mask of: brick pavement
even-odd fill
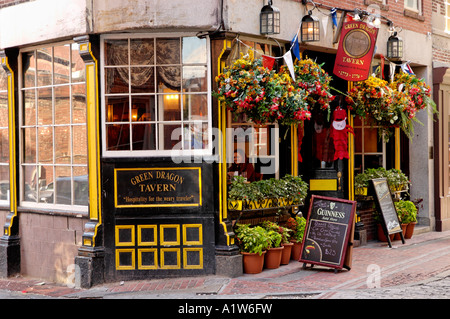
[[[389,248],[386,243],[370,242],[364,246],[353,248],[352,267],[350,271],[344,270],[335,273],[333,269],[318,266],[303,268],[303,264],[293,260],[287,265],[281,266],[277,269],[265,269],[261,274],[249,275],[245,274],[236,278],[227,278],[216,276],[159,279],[109,283],[88,289],[78,289],[56,284],[49,283],[36,279],[19,277],[0,279],[0,290],[4,290],[55,297],[68,297],[88,295],[90,291],[96,292],[98,297],[116,294],[120,295],[124,293],[146,293],[150,294],[179,292],[190,293],[195,297],[208,294],[231,298],[244,295],[265,295],[290,294],[295,295],[320,294],[320,298],[328,298],[338,291],[365,289],[370,285],[376,284],[381,288],[387,288],[416,283],[450,270],[450,231],[444,232],[430,232],[417,235],[407,241],[404,245],[399,241],[394,242],[393,248]],[[372,282],[376,270],[380,282]]]

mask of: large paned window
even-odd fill
[[[115,35],[103,36],[101,48],[102,74],[102,87],[103,152],[104,156],[163,156],[209,154],[212,148],[211,142],[210,81],[208,39],[201,39],[197,37],[149,36],[139,35]]]
[[[88,200],[87,131],[87,116],[85,66],[81,58],[76,44],[64,43],[25,50],[21,51],[21,74],[20,89],[21,93],[20,134],[21,143],[20,156],[22,185],[21,200],[21,206],[42,207],[50,206],[54,208],[87,210]]]
[[[8,204],[9,196],[10,192],[9,181],[9,143],[8,120],[8,104],[7,81],[7,75],[3,68],[0,67],[0,205]]]

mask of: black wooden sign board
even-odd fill
[[[353,227],[354,216],[356,212],[356,202],[337,198],[312,195],[310,204],[302,247],[299,261],[304,263],[304,267],[308,264],[325,266],[337,269],[345,268],[350,269],[350,264],[345,257],[349,247],[351,250],[352,240],[351,235]]]
[[[377,179],[371,179],[371,192],[375,195],[377,208],[381,216],[383,230],[386,236],[389,246],[392,247],[392,244],[390,240],[389,235],[397,233],[400,233],[403,245],[405,242],[401,226],[393,201],[389,186],[386,178],[379,178]]]

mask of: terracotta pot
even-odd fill
[[[284,248],[283,253],[282,251],[281,264],[282,265],[290,264],[289,263],[291,256],[292,246],[295,244],[291,242],[292,243],[284,243],[282,244]]]
[[[241,253],[243,256],[243,265],[244,273],[251,274],[256,274],[262,272],[264,264],[264,257],[266,253],[266,251],[262,251],[264,252],[260,255],[256,253],[252,253],[242,252]]]
[[[405,233],[406,235],[406,231],[408,224],[401,224],[401,227],[404,238],[406,238]],[[394,237],[394,240],[401,240],[401,238],[400,233],[396,233]]]
[[[377,224],[377,232],[378,240],[383,242],[387,242],[387,239],[385,235],[382,227],[381,224]],[[390,240],[393,241],[395,234],[390,234],[392,235],[389,235]]]
[[[301,242],[293,241],[292,240],[293,245],[291,249],[291,260],[296,260],[297,262],[300,258],[301,251],[301,247],[302,243]]]
[[[406,239],[410,239],[413,236],[414,228],[417,223],[418,222],[413,222],[409,223],[406,229],[405,236]]]
[[[264,259],[264,268],[271,269],[275,269],[279,267],[281,263],[281,261],[282,253],[284,249],[283,245],[282,247],[269,248],[266,253]]]

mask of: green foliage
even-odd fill
[[[394,203],[395,209],[396,207],[397,214],[401,223],[406,224],[417,221],[417,208],[412,201],[407,201],[401,200],[399,201]]]
[[[303,217],[297,216],[294,218],[292,217],[288,219],[287,224],[286,222],[286,227],[292,230],[293,232],[291,238],[294,239],[298,242],[302,242],[306,225],[306,219]]]
[[[231,183],[230,189],[228,192],[228,198],[231,200],[243,200],[258,201],[263,199],[264,197],[259,188],[255,182],[250,183],[246,182],[244,177],[240,176],[234,176]]]
[[[268,230],[267,232],[270,244],[269,248],[274,248],[279,247],[281,246],[282,236],[279,232],[272,230]]]
[[[285,198],[291,200],[297,204],[302,204],[307,194],[308,188],[308,184],[303,181],[301,177],[295,177],[291,175],[287,175],[280,179],[273,178],[249,183],[241,176],[235,176],[232,181],[228,193],[228,199],[233,200],[252,200],[257,201],[265,199],[274,199]]]
[[[401,186],[402,186],[405,191],[409,188],[410,182],[408,178],[401,170],[395,169],[391,169],[387,170],[382,167],[377,168],[370,168],[366,169],[363,173],[357,174],[355,177],[355,188],[359,188],[368,187],[370,179],[382,178],[386,178],[388,183],[389,187],[393,190]]]
[[[284,243],[288,243],[291,235],[292,230],[288,228],[281,226],[276,223],[266,220],[260,226],[269,231],[273,231],[278,232],[281,236],[281,242]]]
[[[235,229],[237,243],[239,247],[242,252],[255,253],[262,254],[262,252],[269,248],[271,244],[271,241],[269,237],[268,231],[261,227],[260,226],[252,227],[248,224],[238,224]]]

